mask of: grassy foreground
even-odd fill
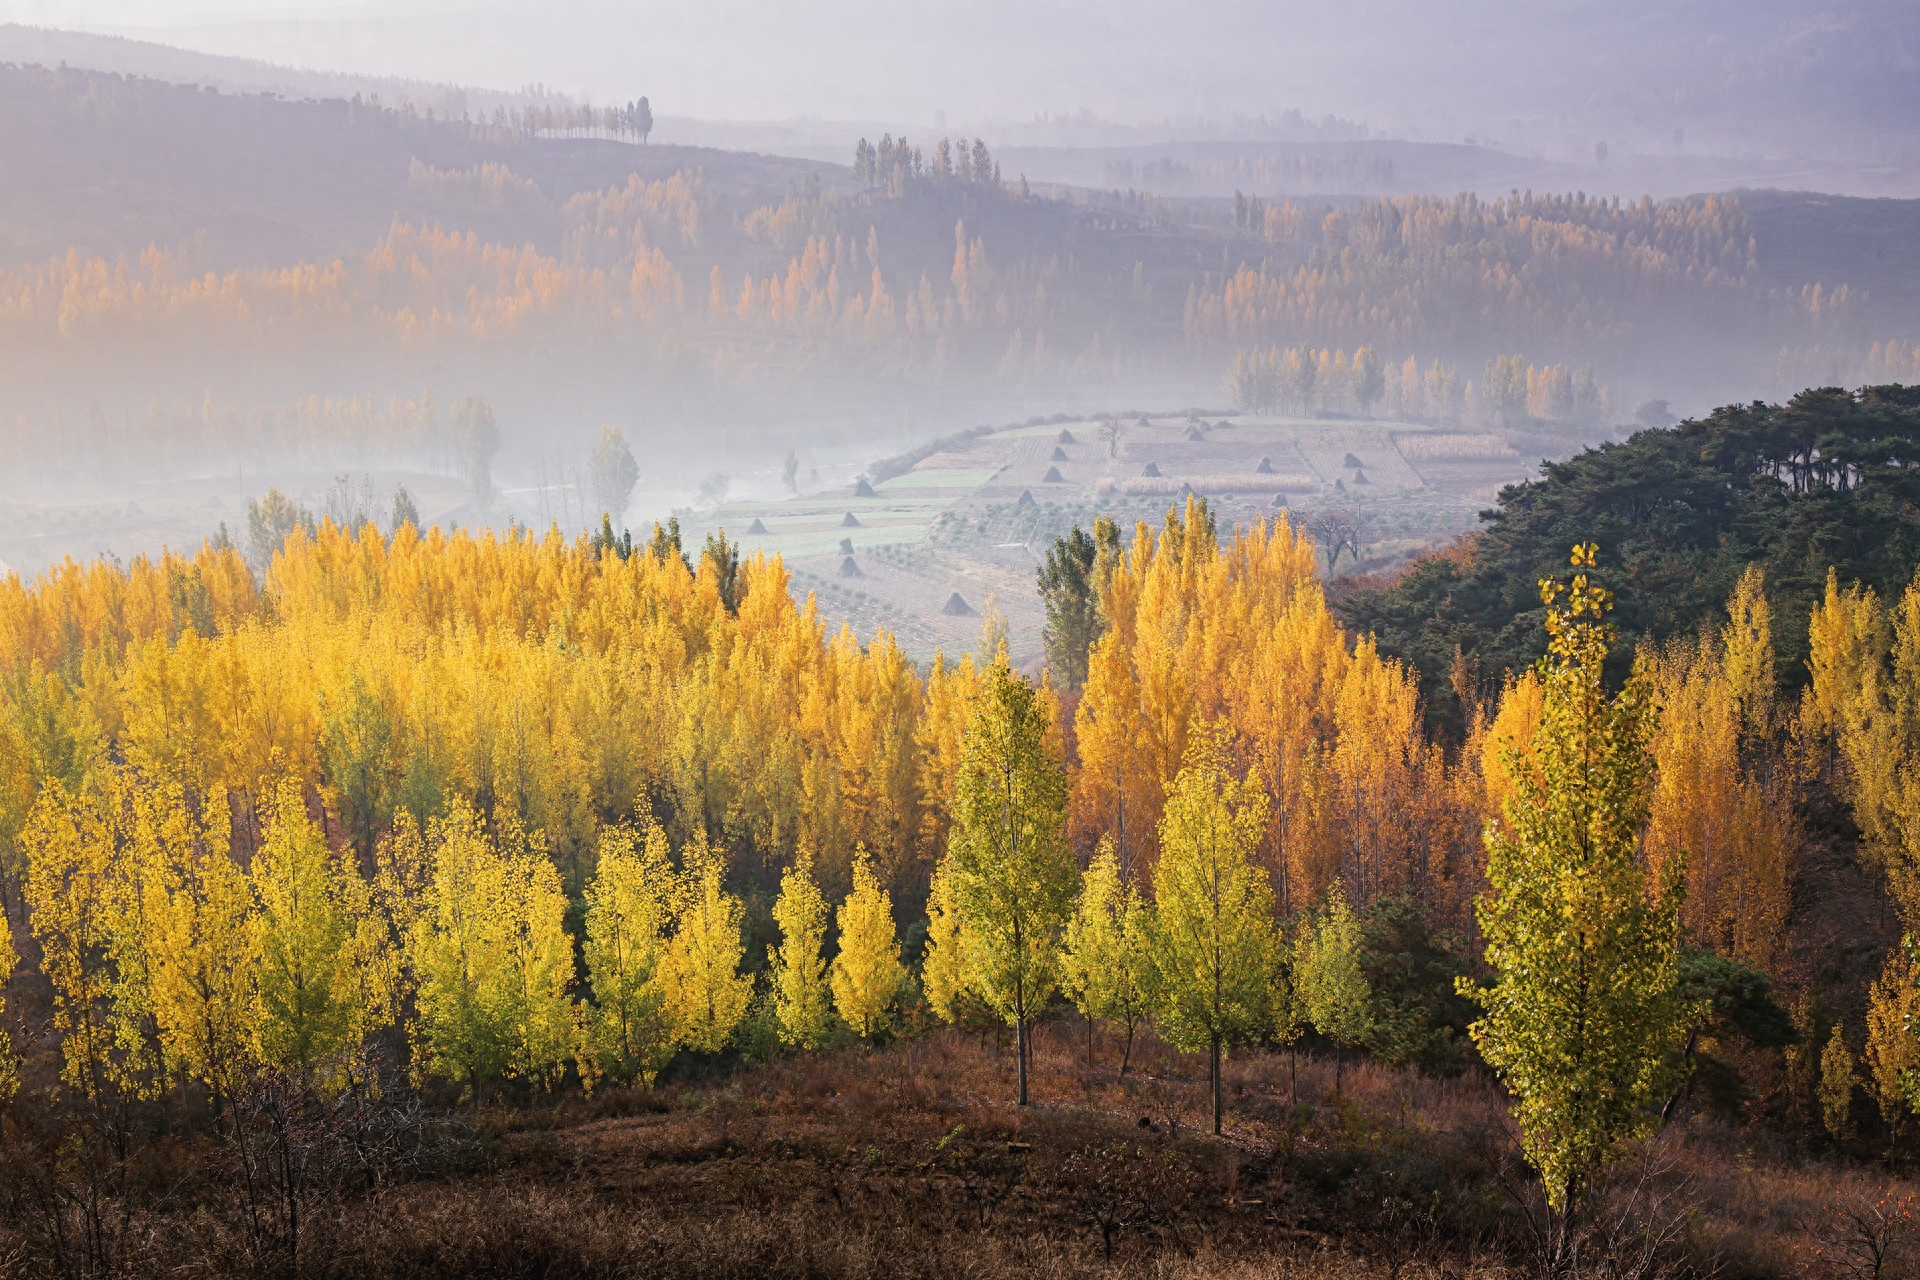
[[[1033,1107],[1012,1107],[1013,1054],[996,1043],[945,1030],[883,1050],[855,1049],[638,1090],[436,1117],[400,1094],[326,1128],[256,1104],[252,1139],[185,1131],[148,1144],[122,1180],[98,1175],[107,1156],[39,1139],[34,1116],[18,1112],[5,1122],[9,1157],[0,1173],[0,1276],[99,1275],[906,1277],[1085,1276],[1460,1276],[1533,1273],[1539,1194],[1521,1163],[1499,1090],[1477,1072],[1446,1081],[1349,1061],[1339,1075],[1330,1056],[1246,1053],[1227,1064],[1228,1128],[1221,1140],[1208,1135],[1205,1066],[1146,1038],[1126,1079],[1117,1077],[1118,1046],[1100,1038],[1089,1070],[1084,1024],[1068,1017],[1037,1029]],[[1900,1269],[1911,1202],[1892,1178],[1802,1158],[1783,1141],[1692,1116],[1620,1164],[1587,1216],[1587,1267],[1605,1276],[1871,1274],[1852,1263],[1890,1249],[1885,1276]]]

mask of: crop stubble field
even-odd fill
[[[1323,508],[1342,507],[1359,521],[1364,560],[1342,562],[1341,570],[1390,565],[1467,529],[1502,486],[1530,475],[1529,460],[1496,431],[1397,422],[1177,414],[1120,420],[1115,434],[1101,421],[1064,417],[978,436],[921,459],[912,470],[874,485],[871,498],[842,487],[775,501],[731,501],[689,522],[689,545],[720,529],[745,552],[784,556],[797,596],[813,593],[829,629],[848,623],[863,638],[884,626],[917,662],[972,651],[989,598],[1006,616],[1013,658],[1023,666],[1038,659],[1044,618],[1033,579],[1054,539],[1107,513],[1129,528],[1136,519],[1156,523],[1189,489],[1208,498],[1224,531],[1287,511],[1298,521]]]

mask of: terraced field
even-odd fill
[[[1006,616],[1015,662],[1038,661],[1044,620],[1034,576],[1054,538],[1107,512],[1127,527],[1138,519],[1157,525],[1168,507],[1193,491],[1209,499],[1223,531],[1289,510],[1296,520],[1338,506],[1360,522],[1366,567],[1382,567],[1467,528],[1501,486],[1531,471],[1494,433],[1393,422],[1243,417],[1192,418],[1184,414],[1120,421],[1052,420],[994,431],[924,457],[909,471],[875,484],[812,492],[782,501],[734,502],[682,519],[694,544],[717,528],[746,550],[784,556],[797,594],[814,593],[828,627],[849,624],[862,639],[885,627],[918,662],[973,650],[989,600]]]

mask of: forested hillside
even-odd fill
[[[1920,556],[1920,489],[1913,467],[1920,454],[1920,391],[1896,384],[1849,392],[1834,388],[1806,391],[1784,405],[1733,405],[1669,429],[1647,430],[1543,467],[1540,480],[1504,488],[1483,529],[1388,581],[1345,584],[1336,608],[1345,624],[1377,638],[1383,650],[1417,667],[1429,716],[1460,729],[1464,688],[1486,688],[1529,667],[1544,651],[1541,605],[1531,584],[1554,570],[1573,538],[1590,537],[1607,553],[1596,577],[1617,592],[1623,647],[1615,655],[1615,674],[1623,672],[1635,645],[1689,637],[1716,623],[1721,605],[1749,564],[1762,566],[1784,621],[1776,628],[1778,680],[1790,692],[1807,680],[1808,633],[1803,620],[1823,594],[1829,568],[1892,599],[1903,588]]]
[[[235,449],[261,466],[292,456],[321,467],[426,460],[420,429],[381,433],[378,446],[320,425],[344,416],[293,405],[351,402],[398,420],[399,401],[445,405],[471,393],[489,397],[506,423],[545,421],[565,439],[602,415],[652,426],[702,413],[757,414],[779,399],[787,415],[936,413],[956,426],[1019,403],[1081,396],[1215,399],[1235,352],[1302,346],[1476,371],[1495,357],[1591,370],[1617,394],[1613,421],[1640,398],[1828,376],[1879,382],[1913,377],[1917,338],[1874,299],[1882,281],[1899,298],[1904,259],[1846,269],[1762,242],[1735,197],[1657,202],[1566,196],[1224,202],[1035,188],[1001,166],[981,139],[848,140],[850,168],[641,144],[616,116],[545,108],[451,123],[367,103],[236,97],[85,71],[0,71],[0,96],[16,125],[0,148],[11,171],[38,176],[0,197],[13,262],[0,264],[6,430],[47,465],[178,471]],[[1796,240],[1819,237],[1817,207],[1773,221]]]

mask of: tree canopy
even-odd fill
[[[1619,645],[1610,661],[1610,676],[1622,676],[1639,640],[1690,634],[1718,616],[1749,563],[1761,566],[1778,615],[1795,621],[1777,637],[1777,672],[1789,689],[1803,683],[1808,646],[1804,620],[1821,597],[1830,565],[1843,581],[1861,581],[1888,595],[1905,583],[1920,552],[1920,386],[1809,389],[1783,405],[1731,405],[1668,429],[1649,429],[1543,467],[1539,479],[1503,488],[1482,529],[1446,554],[1424,558],[1393,582],[1361,582],[1338,596],[1336,610],[1348,628],[1377,636],[1382,652],[1417,666],[1431,720],[1458,727],[1465,714],[1450,679],[1457,650],[1485,681],[1523,670],[1544,653],[1543,611],[1531,585],[1560,567],[1569,544],[1590,539],[1603,550],[1596,581],[1616,593]]]

